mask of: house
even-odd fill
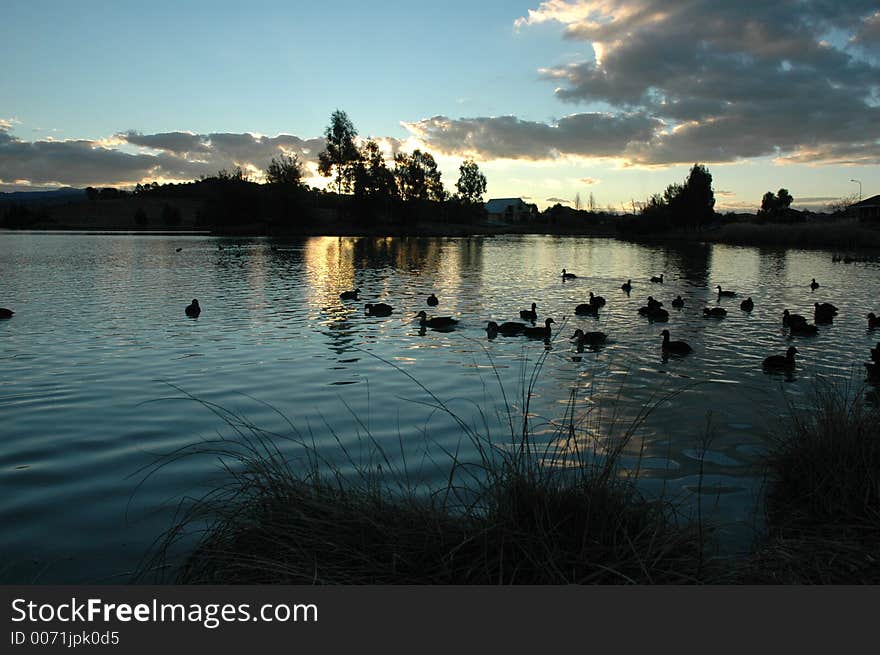
[[[876,195],[849,206],[849,211],[855,211],[859,220],[863,220],[880,221],[880,195]]]
[[[490,199],[485,205],[488,221],[498,223],[521,223],[530,221],[538,215],[537,205],[526,203],[520,198],[502,198],[500,199]]]

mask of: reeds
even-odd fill
[[[467,424],[445,403],[407,373],[389,362],[427,397],[423,404],[454,419],[476,457],[465,460],[458,450],[449,453],[447,483],[441,488],[426,490],[396,465],[367,429],[362,446],[374,452],[373,464],[354,466],[355,456],[349,453],[349,473],[321,457],[314,440],[302,438],[291,425],[291,435],[267,434],[240,416],[202,402],[224,422],[231,435],[194,444],[158,460],[148,475],[182,457],[215,456],[224,464],[227,481],[208,495],[183,502],[175,524],[159,541],[142,568],[140,579],[209,584],[556,584],[694,583],[704,577],[702,532],[692,525],[682,525],[668,500],[644,498],[620,461],[636,430],[656,405],[646,407],[630,424],[601,430],[599,413],[575,411],[575,390],[562,421],[552,423],[549,437],[535,426],[528,407],[546,351],[524,383],[519,409],[506,402],[503,439]],[[199,540],[181,566],[169,556],[180,540]],[[287,453],[292,449],[300,455],[298,464]]]
[[[869,391],[819,382],[815,391],[814,410],[806,412],[791,407],[792,417],[782,432],[775,437],[766,458],[768,477],[766,500],[768,532],[766,541],[759,546],[745,574],[746,581],[779,583],[826,584],[880,583],[880,422],[880,410],[865,400]]]
[[[855,221],[831,221],[826,222],[787,224],[748,222],[728,224],[706,236],[707,240],[728,244],[794,248],[830,248],[860,250],[868,248],[880,248],[880,230],[869,228]]]

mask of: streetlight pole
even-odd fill
[[[859,180],[853,179],[848,180],[851,182],[857,183],[859,186],[859,202],[861,202],[862,198],[862,182]]]

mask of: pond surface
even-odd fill
[[[655,407],[634,433],[625,462],[638,469],[646,493],[664,493],[690,512],[698,505],[732,547],[747,547],[755,529],[762,479],[758,458],[770,429],[786,414],[806,408],[819,378],[861,384],[868,351],[879,338],[866,330],[865,313],[879,310],[880,270],[875,264],[834,264],[830,253],[703,245],[648,246],[603,239],[539,236],[452,239],[319,237],[290,242],[186,236],[104,235],[65,233],[0,233],[0,304],[17,312],[0,326],[0,582],[125,583],[154,539],[169,527],[176,503],[187,494],[200,495],[220,472],[216,457],[195,457],[167,467],[143,483],[143,468],[176,448],[230,431],[219,417],[187,395],[240,414],[264,430],[290,435],[290,423],[343,471],[370,460],[368,441],[381,448],[394,468],[431,487],[446,484],[450,451],[467,460],[477,454],[453,419],[430,409],[431,398],[403,372],[418,380],[465,421],[503,443],[510,435],[505,407],[522,411],[522,390],[540,357],[546,353],[529,408],[536,437],[553,437],[551,421],[563,417],[573,394],[577,411],[595,417],[584,425],[600,443],[605,433],[626,429],[646,406]],[[486,338],[485,322],[514,320],[532,303],[556,321],[550,343],[518,337]],[[811,318],[814,301],[837,304],[841,314],[815,337],[791,337],[780,322],[785,307]],[[761,360],[795,343],[800,353],[792,375],[763,373]],[[659,332],[665,327],[695,349],[691,356],[663,360]],[[610,335],[605,346],[578,354],[569,338],[577,327]],[[420,310],[461,319],[454,331],[420,330],[414,314]],[[650,294],[662,301],[671,314],[668,324],[651,323],[636,312]],[[598,319],[573,316],[592,291],[608,299]],[[389,318],[365,316],[363,303],[384,301],[396,308]],[[701,308],[720,304],[729,311],[723,320],[704,319]],[[203,310],[199,319],[186,318],[183,307],[197,297]],[[361,302],[341,301],[338,293],[360,287]],[[739,292],[739,298],[717,300],[716,285]],[[745,295],[756,301],[751,314],[738,308]],[[431,291],[441,299],[436,309],[424,304]],[[678,293],[686,300],[680,312],[670,305]],[[629,278],[634,288],[628,297],[619,287]],[[562,267],[580,276],[563,283]],[[808,285],[814,276],[822,286],[813,293]],[[665,284],[649,283],[665,272]]]

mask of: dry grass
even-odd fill
[[[735,245],[774,246],[789,248],[829,248],[859,250],[867,248],[880,248],[880,230],[869,228],[856,221],[840,221],[792,224],[756,223],[736,223],[726,225],[711,234],[707,240]]]
[[[466,462],[450,451],[447,485],[427,492],[410,482],[390,483],[405,478],[368,434],[364,446],[378,452],[378,464],[347,475],[320,457],[316,448],[304,439],[293,437],[309,465],[297,469],[282,453],[280,436],[265,433],[238,416],[206,404],[231,430],[230,436],[189,446],[156,462],[154,471],[182,457],[211,455],[224,461],[228,483],[208,495],[182,505],[180,517],[143,566],[141,579],[203,584],[557,584],[694,583],[704,576],[702,532],[692,525],[681,526],[669,502],[644,498],[620,465],[621,455],[651,407],[599,446],[586,443],[584,434],[595,434],[597,416],[567,414],[550,439],[535,443],[528,406],[543,358],[524,386],[522,412],[501,417],[510,432],[501,444],[465,423],[425,387],[431,409],[453,417],[476,450],[479,460]],[[194,532],[201,534],[198,545],[181,567],[172,567],[167,555],[181,539],[191,538]]]

